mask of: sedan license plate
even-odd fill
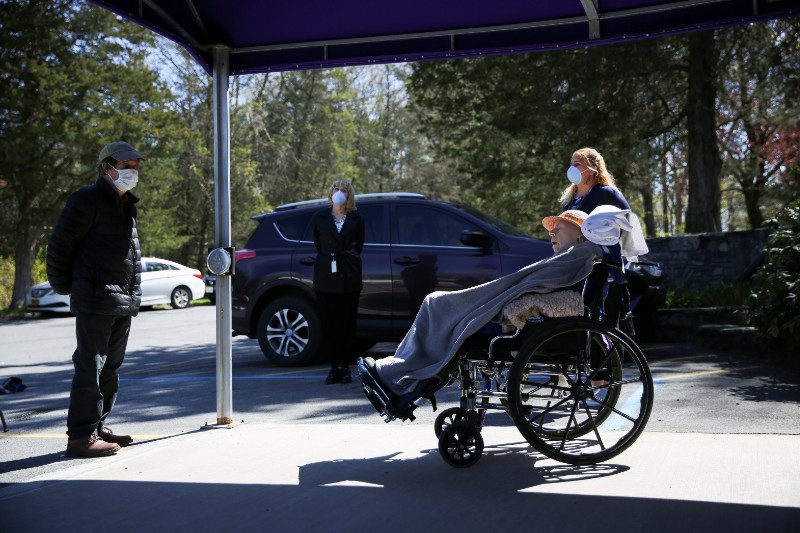
[[[31,303],[31,307],[38,307],[39,305],[39,300],[37,299],[33,299]]]

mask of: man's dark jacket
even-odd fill
[[[312,228],[315,246],[317,250],[317,257],[314,267],[313,287],[315,291],[334,293],[358,292],[362,290],[362,264],[361,253],[364,245],[365,233],[365,226],[363,217],[356,211],[348,211],[340,233],[337,229],[329,207],[316,212],[312,219]],[[337,273],[331,272],[331,259],[337,260]]]
[[[47,254],[47,271],[48,279],[54,291],[60,294],[70,294],[70,308],[73,313],[90,313],[119,316],[137,316],[141,300],[141,255],[136,225],[136,203],[139,199],[130,192],[126,192],[127,200],[123,202],[113,186],[101,175],[95,184],[83,188],[73,193],[68,200],[49,240]]]

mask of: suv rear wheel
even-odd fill
[[[258,339],[260,347],[266,358],[278,366],[287,367],[301,366],[309,364],[315,359],[319,351],[321,336],[321,328],[319,316],[316,308],[313,303],[303,298],[295,296],[285,296],[277,299],[267,305],[260,316],[258,324]]]

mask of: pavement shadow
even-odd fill
[[[782,380],[778,380],[770,378],[766,378],[761,380],[758,384],[736,387],[730,391],[733,395],[743,400],[759,402],[765,401],[787,403],[800,404],[800,384],[787,383]]]
[[[352,474],[363,466],[348,462],[310,465],[298,485],[108,481],[60,481],[36,483],[17,494],[0,500],[4,523],[14,531],[76,531],[81,527],[74,523],[75,509],[84,508],[87,501],[103,502],[104,515],[112,519],[115,532],[163,529],[170,531],[224,531],[232,529],[278,532],[380,531],[384,533],[419,531],[496,531],[526,529],[540,531],[598,532],[598,521],[615,531],[791,531],[800,516],[800,509],[670,499],[615,497],[602,495],[536,492],[519,492],[518,473],[506,485],[485,484],[486,469],[451,469],[425,475],[421,479],[438,480],[433,486],[420,484],[420,468],[406,468],[406,474],[391,473],[383,486],[343,486],[318,483]],[[526,479],[549,483],[549,471],[528,474]]]
[[[328,386],[323,383],[327,369],[322,365],[293,369],[279,368],[265,361],[254,340],[237,340],[233,347],[233,402],[237,417],[250,422],[279,413],[294,422],[349,421],[359,417],[375,417],[374,411],[357,384]],[[177,346],[129,351],[122,366],[120,396],[114,411],[112,424],[147,422],[184,417],[207,417],[216,407],[216,358],[214,345]],[[29,387],[23,393],[0,396],[0,405],[12,431],[32,431],[54,425],[63,426],[72,374],[71,361],[66,357],[63,363],[46,362],[28,365],[33,369],[27,376],[15,370]],[[800,403],[800,369],[775,367],[755,358],[733,358],[717,355],[705,355],[718,367],[746,380],[746,385],[738,384],[730,393],[744,400]],[[457,397],[457,390],[443,389],[438,396],[441,404]],[[659,373],[683,372],[681,365],[661,365]],[[712,384],[717,382],[715,375],[707,379]],[[501,424],[510,424],[504,415]],[[313,410],[303,406],[320,406]]]
[[[19,459],[5,460],[0,463],[0,474],[36,469],[50,465],[61,463],[65,465],[74,464],[82,464],[87,460],[66,455],[65,449],[61,449],[61,451],[36,455],[34,454],[29,454],[24,457]],[[146,444],[153,443],[160,441],[167,441],[175,438],[202,432],[202,429],[197,429],[174,434],[137,440],[127,447],[132,448]],[[66,442],[66,434],[63,439],[59,441],[59,446],[63,447]],[[12,485],[12,483],[0,483],[0,489]]]
[[[734,377],[738,378],[747,384],[731,388],[730,392],[733,396],[742,400],[758,402],[774,402],[800,404],[800,367],[781,364],[771,360],[753,356],[741,356],[734,360],[727,360],[720,363],[720,367],[725,369]]]
[[[661,363],[654,372],[656,382],[663,378],[669,379],[676,374],[692,373],[684,364],[693,360],[713,365],[728,379],[720,381],[718,373],[711,372],[707,375],[694,378],[701,380],[706,388],[717,388],[721,394],[728,394],[739,400],[757,402],[773,402],[795,404],[800,404],[800,366],[787,364],[770,357],[754,354],[708,351],[700,351],[700,357],[694,355],[697,351],[691,343],[662,343],[643,346],[643,350],[651,363]],[[732,382],[746,383],[732,387],[728,384]]]
[[[129,351],[120,370],[120,394],[112,416],[115,421],[111,424],[145,422],[172,417],[204,416],[214,411],[216,403],[216,358],[214,345],[154,348]],[[296,369],[280,368],[270,364],[249,345],[234,348],[233,363],[233,395],[237,413],[247,418],[248,413],[265,414],[304,404],[330,404],[324,411],[329,420],[346,420],[374,413],[357,384],[329,386],[323,382],[328,369],[321,365]],[[23,393],[0,396],[0,405],[12,430],[30,431],[50,416],[63,416],[69,402],[68,398],[73,371],[71,362],[67,356],[62,363],[45,362],[25,365],[32,372],[26,373],[16,370],[14,374],[22,377],[28,388]]]
[[[413,498],[420,492],[442,491],[455,500],[478,489],[482,492],[491,492],[494,496],[507,495],[544,485],[605,477],[628,471],[629,466],[609,463],[585,466],[561,465],[536,467],[536,462],[544,459],[524,442],[514,442],[485,447],[482,457],[479,462],[468,468],[453,468],[442,461],[438,449],[421,450],[421,455],[413,458],[403,458],[399,452],[376,457],[327,461],[305,465],[300,468],[299,482],[301,487],[344,486],[370,486],[390,489],[395,493],[392,498]]]
[[[63,451],[60,452],[45,454],[37,456],[11,460],[6,460],[0,463],[0,474],[2,474],[27,469],[33,469],[70,460],[71,458],[65,456]],[[0,484],[1,488],[9,484]]]

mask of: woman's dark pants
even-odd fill
[[[352,357],[352,347],[355,336],[358,305],[360,292],[338,293],[332,293],[315,291],[321,321],[323,345],[321,349],[326,353],[332,367],[335,366],[346,367]]]

